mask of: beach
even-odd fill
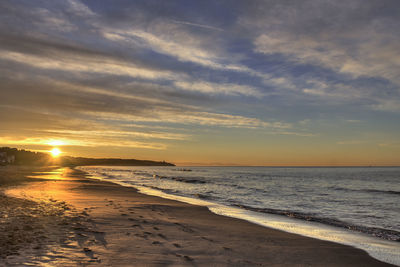
[[[0,174],[19,177],[20,183],[2,186],[1,205],[1,222],[0,265],[40,265],[61,266],[89,265],[104,266],[392,266],[371,257],[364,251],[348,246],[288,233],[264,227],[241,220],[213,214],[207,208],[138,193],[136,189],[122,186],[108,182],[89,179],[84,172],[69,168],[43,169],[33,171],[10,168]]]

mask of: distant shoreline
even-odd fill
[[[175,164],[164,161],[143,160],[135,159],[109,158],[98,158],[76,157],[68,156],[56,157],[52,157],[49,153],[37,152],[21,149],[6,147],[0,147],[1,158],[0,162],[7,166],[38,166],[43,167],[55,165],[66,166],[90,166],[97,165],[120,166],[175,166]],[[10,160],[8,161],[9,156]]]

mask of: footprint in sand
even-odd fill
[[[98,231],[94,230],[91,231],[93,235],[97,242],[99,242],[105,247],[107,247],[107,242],[105,238],[105,232]]]
[[[137,227],[142,229],[143,227],[141,225],[137,224],[134,224],[130,227]]]
[[[157,235],[163,239],[167,240],[167,237],[160,233]]]
[[[186,256],[183,256],[186,261],[194,261],[194,259],[189,256],[185,255]]]
[[[195,231],[188,227],[182,224],[178,223],[174,223],[175,225],[180,226],[180,229],[185,232],[190,233],[194,233]]]
[[[147,240],[148,239],[147,235],[135,234],[136,237],[139,237]]]
[[[187,261],[194,261],[194,259],[189,256],[185,255],[175,254],[176,257],[181,257]]]
[[[84,247],[83,250],[86,255],[92,258],[93,258],[94,253],[93,252],[90,248]]]
[[[214,242],[215,241],[206,237],[200,237],[203,239],[210,242]]]

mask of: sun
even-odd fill
[[[58,148],[53,148],[50,152],[52,156],[52,157],[56,158],[57,157],[62,153],[60,149]]]

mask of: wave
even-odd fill
[[[400,195],[400,191],[388,190],[369,189],[354,189],[339,187],[332,187],[328,188],[330,189],[338,191],[342,191],[357,192],[372,193],[376,193],[389,194]]]
[[[192,172],[192,170],[191,169],[181,168],[179,169],[172,169],[175,171],[188,172]]]
[[[187,183],[200,184],[204,184],[207,182],[203,180],[198,178],[182,177],[171,177],[167,176],[153,175],[153,178],[164,179],[174,180],[175,181]]]
[[[363,191],[373,193],[382,193],[389,194],[400,195],[400,191],[386,190],[382,190],[368,189],[364,189],[366,190],[361,190]]]
[[[238,204],[233,204],[233,206],[252,211],[257,212],[281,215],[293,218],[298,219],[320,223],[337,227],[345,228],[354,231],[370,235],[387,240],[392,241],[400,242],[400,232],[393,230],[385,229],[374,227],[361,226],[341,221],[336,219],[319,217],[314,214],[310,214],[292,211],[266,208],[255,208],[250,206]]]

